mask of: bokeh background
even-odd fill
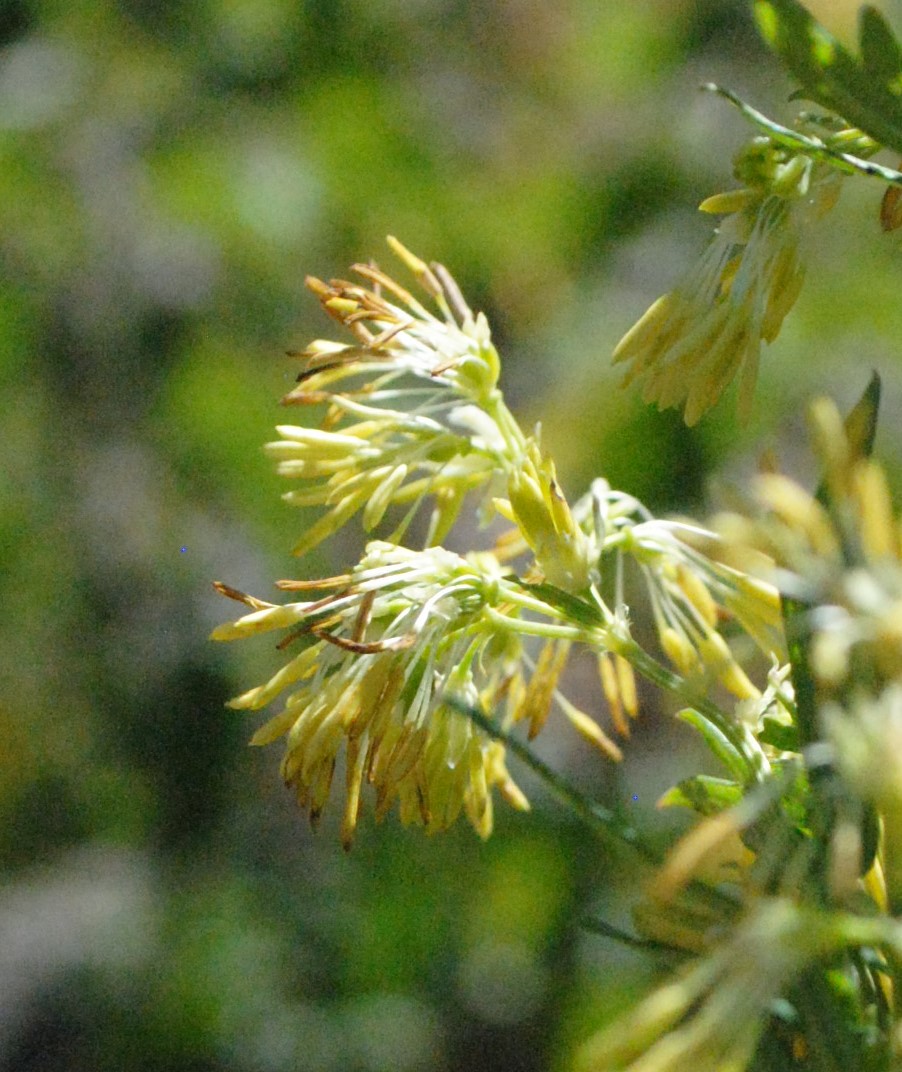
[[[780,118],[790,118],[789,84],[758,41],[744,0],[640,0],[632,3],[520,0],[4,0],[0,5],[0,970],[0,1068],[28,1072],[174,1069],[189,1072],[536,1072],[566,1068],[576,1044],[644,987],[659,966],[581,928],[587,914],[625,922],[630,871],[518,769],[535,802],[530,817],[499,812],[496,835],[484,845],[463,824],[438,839],[366,820],[352,854],[342,854],[329,817],[313,835],[278,781],[278,749],[247,749],[254,722],[222,705],[278,665],[270,640],[225,647],[208,643],[210,629],[236,612],[211,590],[214,577],[266,597],[276,576],[336,572],[355,559],[358,537],[341,535],[300,567],[287,553],[306,517],[279,502],[280,485],[261,453],[296,369],[284,352],[327,330],[303,277],[341,275],[352,261],[382,255],[386,232],[451,268],[474,306],[487,311],[503,356],[509,402],[528,427],[538,420],[572,495],[601,473],[659,510],[704,510],[710,480],[741,481],[764,448],[804,473],[804,399],[827,390],[848,407],[877,367],[886,381],[880,448],[896,481],[902,445],[898,375],[902,238],[878,231],[879,185],[850,182],[841,206],[812,242],[810,280],[795,312],[763,362],[758,407],[748,428],[737,425],[730,398],[692,431],[618,388],[608,357],[619,336],[703,249],[712,222],[694,212],[702,197],[730,186],[729,157],[750,133],[737,114],[696,87],[716,79]],[[653,825],[655,797],[697,761],[690,736],[649,703],[617,772],[552,723],[542,753],[586,790]],[[839,35],[851,34],[853,3],[811,4]],[[898,4],[880,4],[902,27]]]

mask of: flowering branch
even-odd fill
[[[277,582],[298,601],[274,604],[217,583],[248,612],[212,633],[220,641],[280,631],[279,651],[291,654],[271,678],[230,702],[237,709],[256,711],[283,697],[283,708],[251,738],[256,745],[285,739],[281,774],[315,824],[325,809],[341,762],[344,768],[342,843],[350,848],[368,798],[378,821],[395,808],[403,822],[437,834],[464,815],[482,838],[492,833],[494,791],[519,811],[530,805],[506,766],[510,751],[588,823],[657,867],[635,908],[635,943],[681,955],[678,973],[586,1046],[579,1061],[585,1072],[740,1072],[747,1068],[884,1069],[902,1062],[902,1033],[896,999],[902,980],[902,529],[881,467],[871,458],[880,390],[876,378],[846,421],[826,399],[811,407],[811,436],[824,481],[814,493],[772,471],[752,480],[743,508],[704,523],[662,519],[599,476],[580,499],[567,499],[538,431],[525,432],[508,409],[500,386],[501,361],[484,314],[473,312],[448,271],[388,242],[423,294],[418,297],[375,264],[354,265],[354,281],[308,279],[308,287],[353,341],[315,340],[302,354],[297,386],[283,401],[320,421],[281,425],[267,452],[293,486],[285,500],[324,511],[293,548],[300,556],[357,518],[370,539],[359,562],[335,577]],[[864,175],[888,183],[880,218],[884,229],[896,227],[902,174],[871,160],[883,147],[902,147],[902,47],[872,8],[863,14],[860,61],[839,47],[795,0],[755,0],[761,30],[826,114],[802,113],[794,127],[779,125],[719,87],[758,131],[733,161],[739,188],[707,198],[699,208],[722,218],[703,261],[629,329],[613,355],[650,403],[682,407],[687,424],[697,423],[736,376],[742,415],[751,409],[762,343],[773,344],[802,286],[804,233],[834,207],[842,182]],[[556,712],[609,761],[619,761],[640,708],[636,677],[665,694],[719,762],[719,775],[697,774],[672,787],[659,803],[693,810],[697,821],[661,863],[620,815],[587,799],[535,755],[530,745]],[[594,656],[611,732],[567,697],[567,662],[574,648]],[[486,538],[465,555],[443,547],[468,500]],[[625,596],[628,572],[642,582],[654,640],[641,644]]]

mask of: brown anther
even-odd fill
[[[310,627],[305,625],[285,636],[276,644],[276,651],[283,651],[288,647],[296,640],[304,636],[310,635]]]
[[[272,604],[255,598],[222,582],[214,581],[213,586],[216,591],[225,596],[236,601],[243,603],[257,610],[265,609],[274,606]]]
[[[353,631],[352,638],[355,642],[361,643],[371,619],[372,610],[375,599],[375,591],[368,591],[364,595],[359,608]]]
[[[436,377],[444,374],[444,373],[457,367],[461,362],[461,358],[457,358],[443,364],[436,366],[430,370],[430,375]]]
[[[332,396],[330,392],[322,391],[301,391],[293,390],[282,398],[279,404],[283,406],[290,406],[294,405],[301,406],[322,404],[329,401]]]
[[[329,287],[325,282],[314,276],[308,275],[305,279],[305,283],[306,287],[319,297],[332,296],[332,293]]]
[[[284,591],[299,591],[341,587],[351,584],[351,577],[348,573],[320,579],[292,580],[280,580],[276,582],[276,587]]]
[[[393,294],[405,304],[414,307],[417,303],[413,296],[405,289],[374,265],[358,264],[353,264],[351,269],[372,282],[376,287],[383,288]]]
[[[373,339],[371,345],[374,349],[383,347],[397,335],[415,326],[415,322],[412,318],[405,321],[398,321]]]
[[[380,653],[405,650],[413,645],[416,639],[414,635],[410,634],[367,643],[360,642],[331,633],[322,629],[312,629],[313,634],[319,639],[326,641],[338,647],[356,654],[376,654]]]

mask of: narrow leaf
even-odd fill
[[[736,782],[704,775],[698,775],[684,780],[667,791],[658,801],[658,807],[667,807],[680,806],[687,807],[704,816],[711,816],[739,803],[743,795],[742,787]]]
[[[863,67],[868,74],[892,92],[898,93],[902,86],[902,50],[890,27],[880,12],[871,5],[865,5],[860,12],[859,36]]]
[[[881,378],[875,370],[860,400],[850,412],[845,421],[845,430],[853,458],[866,458],[872,454],[876,433],[877,418],[881,394]]]
[[[733,743],[707,718],[694,708],[687,708],[679,711],[676,717],[694,727],[701,735],[706,745],[715,757],[720,760],[731,774],[738,780],[745,782],[748,778],[748,763]]]

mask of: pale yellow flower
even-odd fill
[[[772,1008],[808,967],[862,941],[861,931],[884,929],[882,923],[808,910],[788,899],[766,898],[758,902],[706,956],[696,960],[586,1045],[577,1064],[577,1072],[743,1072],[750,1064]],[[806,1042],[800,1034],[795,1042],[802,1053]]]
[[[266,446],[282,475],[302,483],[283,497],[295,506],[327,506],[327,512],[306,531],[294,550],[301,555],[361,512],[364,530],[374,531],[392,507],[402,510],[394,522],[393,540],[401,537],[421,503],[431,499],[433,507],[425,543],[440,543],[453,523],[468,492],[483,488],[482,509],[486,512],[523,450],[523,436],[505,407],[497,386],[499,362],[485,317],[470,310],[451,276],[439,265],[428,266],[391,238],[390,247],[413,273],[436,312],[431,311],[384,272],[371,265],[353,266],[361,282],[307,280],[326,312],[354,334],[354,343],[345,344],[318,339],[299,355],[304,362],[297,387],[282,400],[285,405],[326,408],[319,428],[280,425],[281,439]]]
[[[842,693],[852,678],[878,692],[891,682],[902,682],[902,520],[895,514],[884,472],[878,463],[853,451],[837,409],[825,399],[812,406],[812,425],[818,453],[825,468],[825,496],[817,496],[784,475],[767,473],[752,481],[749,515],[724,514],[714,521],[736,563],[770,582],[805,609],[794,625],[809,645],[810,668],[823,697]]]
[[[662,650],[681,675],[701,681],[718,681],[742,701],[758,698],[759,690],[749,679],[720,630],[723,622],[735,622],[758,649],[767,654],[784,649],[780,601],[775,587],[721,563],[711,551],[718,545],[716,533],[694,523],[654,518],[637,500],[610,489],[604,481],[595,481],[590,497],[576,504],[575,515],[590,532],[586,542],[604,556],[605,568],[617,578],[617,604],[623,605],[622,574],[627,560],[635,563],[645,585]]]
[[[572,707],[557,687],[569,645],[558,627],[521,620],[518,604],[555,618],[560,612],[521,592],[487,553],[463,558],[438,547],[418,552],[375,541],[352,574],[316,582],[280,582],[285,590],[321,589],[330,593],[318,599],[279,606],[257,600],[220,585],[220,591],[251,606],[251,613],[214,631],[212,639],[231,640],[277,629],[290,630],[279,647],[300,649],[269,681],[232,700],[231,707],[257,711],[287,691],[284,709],[254,735],[253,743],[264,744],[285,737],[282,776],[315,821],[327,803],[339,754],[344,751],[346,773],[343,842],[350,846],[358,820],[364,786],[373,787],[376,818],[382,818],[396,802],[403,822],[422,826],[431,833],[447,829],[463,811],[480,836],[489,836],[493,821],[492,790],[496,788],[516,808],[529,806],[505,767],[505,750],[460,709],[461,705],[479,710],[504,729],[524,720],[536,734],[556,704],[577,731],[613,759],[621,752],[593,719]],[[550,631],[559,638],[548,642],[534,665],[524,648],[524,636]],[[580,631],[572,626],[564,631],[576,638]]]
[[[630,365],[623,383],[642,382],[644,400],[664,408],[682,406],[687,425],[695,424],[735,377],[740,375],[739,406],[743,418],[749,413],[756,380],[761,343],[773,343],[801,288],[804,272],[799,246],[804,230],[835,203],[841,177],[824,165],[785,150],[767,138],[757,138],[738,155],[734,173],[747,186],[703,201],[700,210],[725,215],[700,263],[675,290],[658,299],[619,342],[612,360]]]

